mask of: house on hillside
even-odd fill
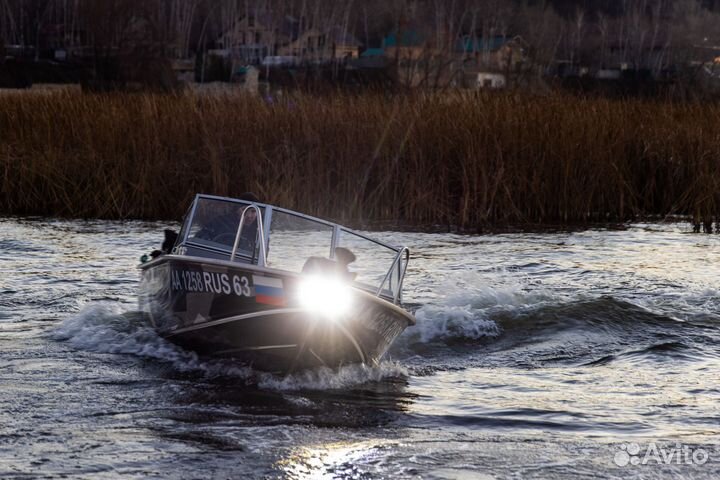
[[[512,75],[519,73],[527,60],[527,46],[521,37],[496,36],[490,37],[485,37],[474,35],[467,35],[457,40],[454,50],[454,55],[458,61],[462,85],[468,88],[505,88],[510,82]]]
[[[431,41],[429,36],[416,29],[404,27],[384,37],[381,49],[371,49],[363,53],[362,57],[368,63],[382,56],[391,75],[399,85],[409,88],[444,88],[453,85],[454,60],[448,51],[444,50]]]
[[[455,47],[455,53],[463,59],[464,63],[495,70],[501,71],[514,70],[526,60],[527,45],[521,37],[517,36],[511,37],[498,35],[490,37],[474,36],[467,35],[457,40]]]
[[[337,26],[329,29],[328,34],[332,42],[332,57],[337,60],[342,59],[355,59],[359,57],[359,54],[362,43],[351,33],[345,28]]]
[[[304,22],[291,16],[278,17],[270,13],[260,13],[239,18],[232,26],[218,37],[214,53],[247,64],[262,64],[264,59],[269,57],[271,61],[263,63],[274,64],[275,59],[296,59],[296,62],[283,61],[283,65],[303,62],[322,63],[334,60],[358,57],[361,44],[354,36],[345,29],[335,26],[328,28],[305,27]]]
[[[428,40],[420,32],[414,29],[401,29],[398,31],[390,34],[383,39],[382,45],[383,53],[387,58],[402,61],[409,61],[418,60],[425,56],[430,52]]]
[[[278,17],[268,13],[258,13],[241,17],[219,36],[216,41],[216,52],[245,64],[260,64],[265,57],[279,55],[278,51],[283,46],[297,39],[299,30],[300,22],[291,16],[284,16]]]
[[[388,68],[398,83],[407,87],[440,88],[455,87],[478,88],[503,88],[508,85],[510,75],[518,70],[525,61],[527,47],[521,37],[499,37],[464,36],[454,41],[437,41],[436,37],[425,35],[416,29],[404,28],[385,37],[380,48],[371,48],[362,53],[358,65],[362,68]]]
[[[361,44],[351,33],[341,27],[336,26],[326,29],[310,28],[300,33],[296,39],[288,44],[279,48],[279,56],[296,57],[305,62],[316,63],[323,63],[340,60],[358,58]]]

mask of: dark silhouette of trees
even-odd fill
[[[435,86],[451,82],[453,75],[444,70],[461,70],[469,54],[456,46],[467,40],[488,46],[494,38],[521,38],[525,47],[523,67],[510,72],[517,81],[543,77],[559,65],[574,73],[614,69],[660,78],[674,71],[677,77],[715,76],[713,60],[720,57],[720,0],[283,0],[0,0],[0,62],[7,55],[21,55],[30,60],[52,58],[56,51],[67,52],[68,60],[79,59],[90,64],[98,82],[117,80],[122,83],[147,82],[150,77],[158,77],[162,89],[172,84],[168,64],[175,59],[191,59],[212,48],[220,35],[232,31],[236,22],[243,17],[261,15],[276,33],[268,42],[271,51],[282,42],[281,29],[287,18],[293,18],[298,31],[334,29],[358,38],[363,48],[380,47],[387,35],[410,31],[422,38],[423,53],[411,67],[425,69],[423,85]],[[492,51],[474,52],[487,58]]]

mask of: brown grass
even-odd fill
[[[720,107],[714,105],[619,101],[556,96],[446,94],[395,97],[379,95],[294,96],[272,102],[244,95],[87,94],[68,92],[49,95],[0,95],[0,211],[5,214],[30,214],[110,218],[179,218],[196,192],[230,195],[252,190],[268,202],[354,224],[389,222],[413,225],[451,224],[466,228],[506,225],[628,220],[643,215],[689,214],[701,217],[720,213]]]

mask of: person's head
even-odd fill
[[[245,214],[245,223],[250,224],[255,223],[257,218],[257,211],[253,208],[248,208]],[[243,200],[247,202],[258,203],[260,202],[259,198],[252,192],[245,192],[238,197],[239,200]],[[239,207],[238,212],[238,218],[241,218],[243,211],[245,211],[248,206],[244,205]]]
[[[256,222],[257,218],[257,212],[255,208],[246,205],[242,205],[238,207],[237,212],[238,219],[242,218],[243,212],[245,212],[245,219],[244,223],[247,225]]]
[[[352,263],[356,260],[356,256],[348,249],[343,247],[336,247],[335,250],[335,257],[338,263],[346,266]]]

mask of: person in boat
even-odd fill
[[[176,231],[169,229],[165,229],[164,234],[165,238],[161,246],[161,250],[154,250],[149,256],[153,259],[166,254],[170,254],[177,240],[178,234]]]
[[[204,239],[230,246],[234,244],[235,239],[241,218],[246,209],[245,218],[242,231],[240,236],[239,249],[245,250],[254,251],[257,238],[258,227],[257,214],[255,208],[249,208],[245,205],[233,205],[231,212],[216,217],[201,229],[197,236]],[[237,199],[259,204],[260,200],[256,195],[250,192],[246,192],[239,196]]]
[[[350,282],[355,281],[356,273],[349,271],[349,265],[356,260],[356,256],[349,249],[342,247],[335,248],[335,260],[328,259],[323,257],[313,256],[309,257],[305,263],[302,270],[302,274],[311,274],[336,275],[342,279]]]
[[[343,247],[336,247],[335,250],[335,256],[339,271],[344,278],[350,281],[354,281],[357,274],[349,270],[349,265],[355,261],[356,257],[354,253],[348,249]]]

